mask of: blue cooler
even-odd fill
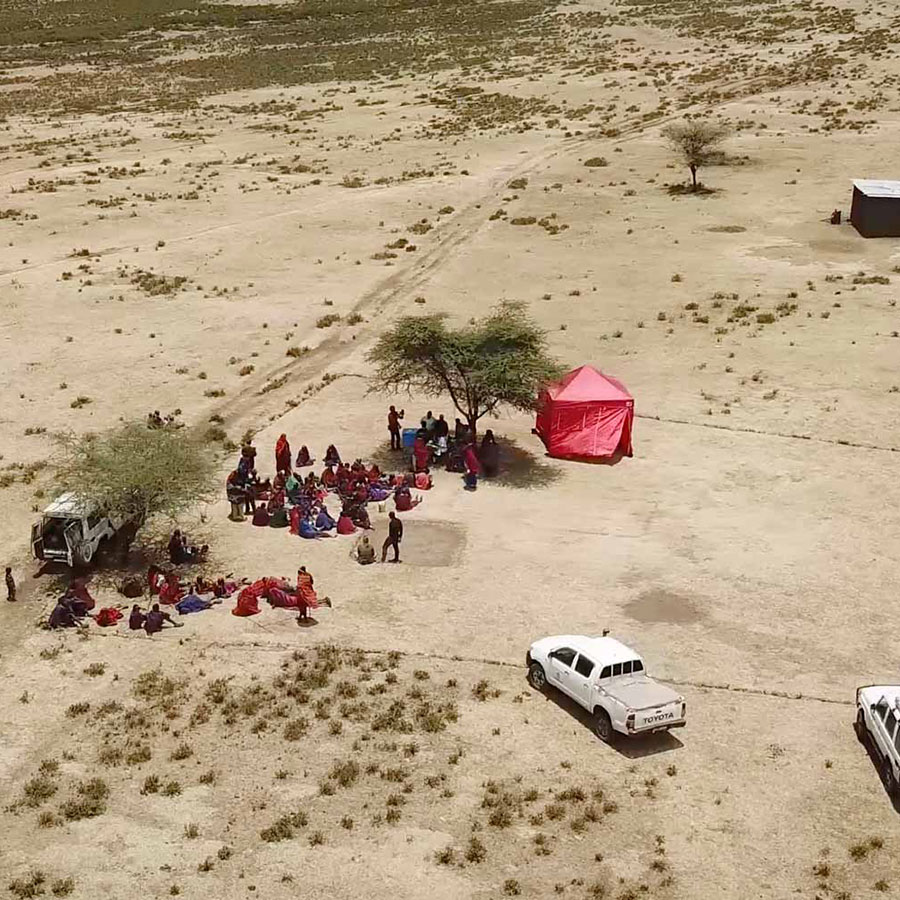
[[[415,438],[418,429],[414,428],[404,428],[402,432],[402,444],[403,448],[410,449],[414,446]]]

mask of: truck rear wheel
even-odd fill
[[[539,663],[534,662],[529,666],[528,675],[529,681],[534,689],[540,692],[544,691],[546,687],[546,678],[545,673],[542,667]]]
[[[605,743],[610,743],[613,738],[614,732],[610,718],[607,712],[602,709],[597,709],[594,715],[594,730],[598,738]]]

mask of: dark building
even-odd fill
[[[854,180],[850,220],[860,234],[865,237],[900,237],[900,181],[868,180]]]

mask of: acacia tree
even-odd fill
[[[448,327],[446,314],[402,317],[381,337],[367,356],[375,369],[371,390],[388,392],[417,391],[430,396],[448,395],[475,435],[478,421],[502,405],[525,411],[533,409],[539,387],[561,374],[559,366],[547,351],[546,334],[526,315],[524,303],[504,302],[483,318],[457,329]]]
[[[95,503],[102,509],[140,526],[149,517],[160,513],[174,517],[213,495],[217,461],[196,436],[166,428],[148,429],[144,423],[130,422],[104,432],[79,435],[70,434],[59,437],[61,452],[57,465],[56,477],[59,486]]]
[[[697,179],[697,172],[699,168],[709,163],[717,153],[720,145],[732,132],[726,125],[696,120],[688,120],[680,123],[671,123],[662,128],[662,134],[672,148],[676,150],[690,169],[692,180],[691,192],[696,192],[700,186]]]

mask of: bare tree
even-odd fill
[[[690,169],[692,180],[692,191],[696,192],[700,186],[696,176],[699,168],[709,163],[715,156],[721,143],[730,135],[731,130],[725,125],[696,120],[688,120],[683,122],[667,124],[662,130],[663,135],[671,147],[677,151]]]

